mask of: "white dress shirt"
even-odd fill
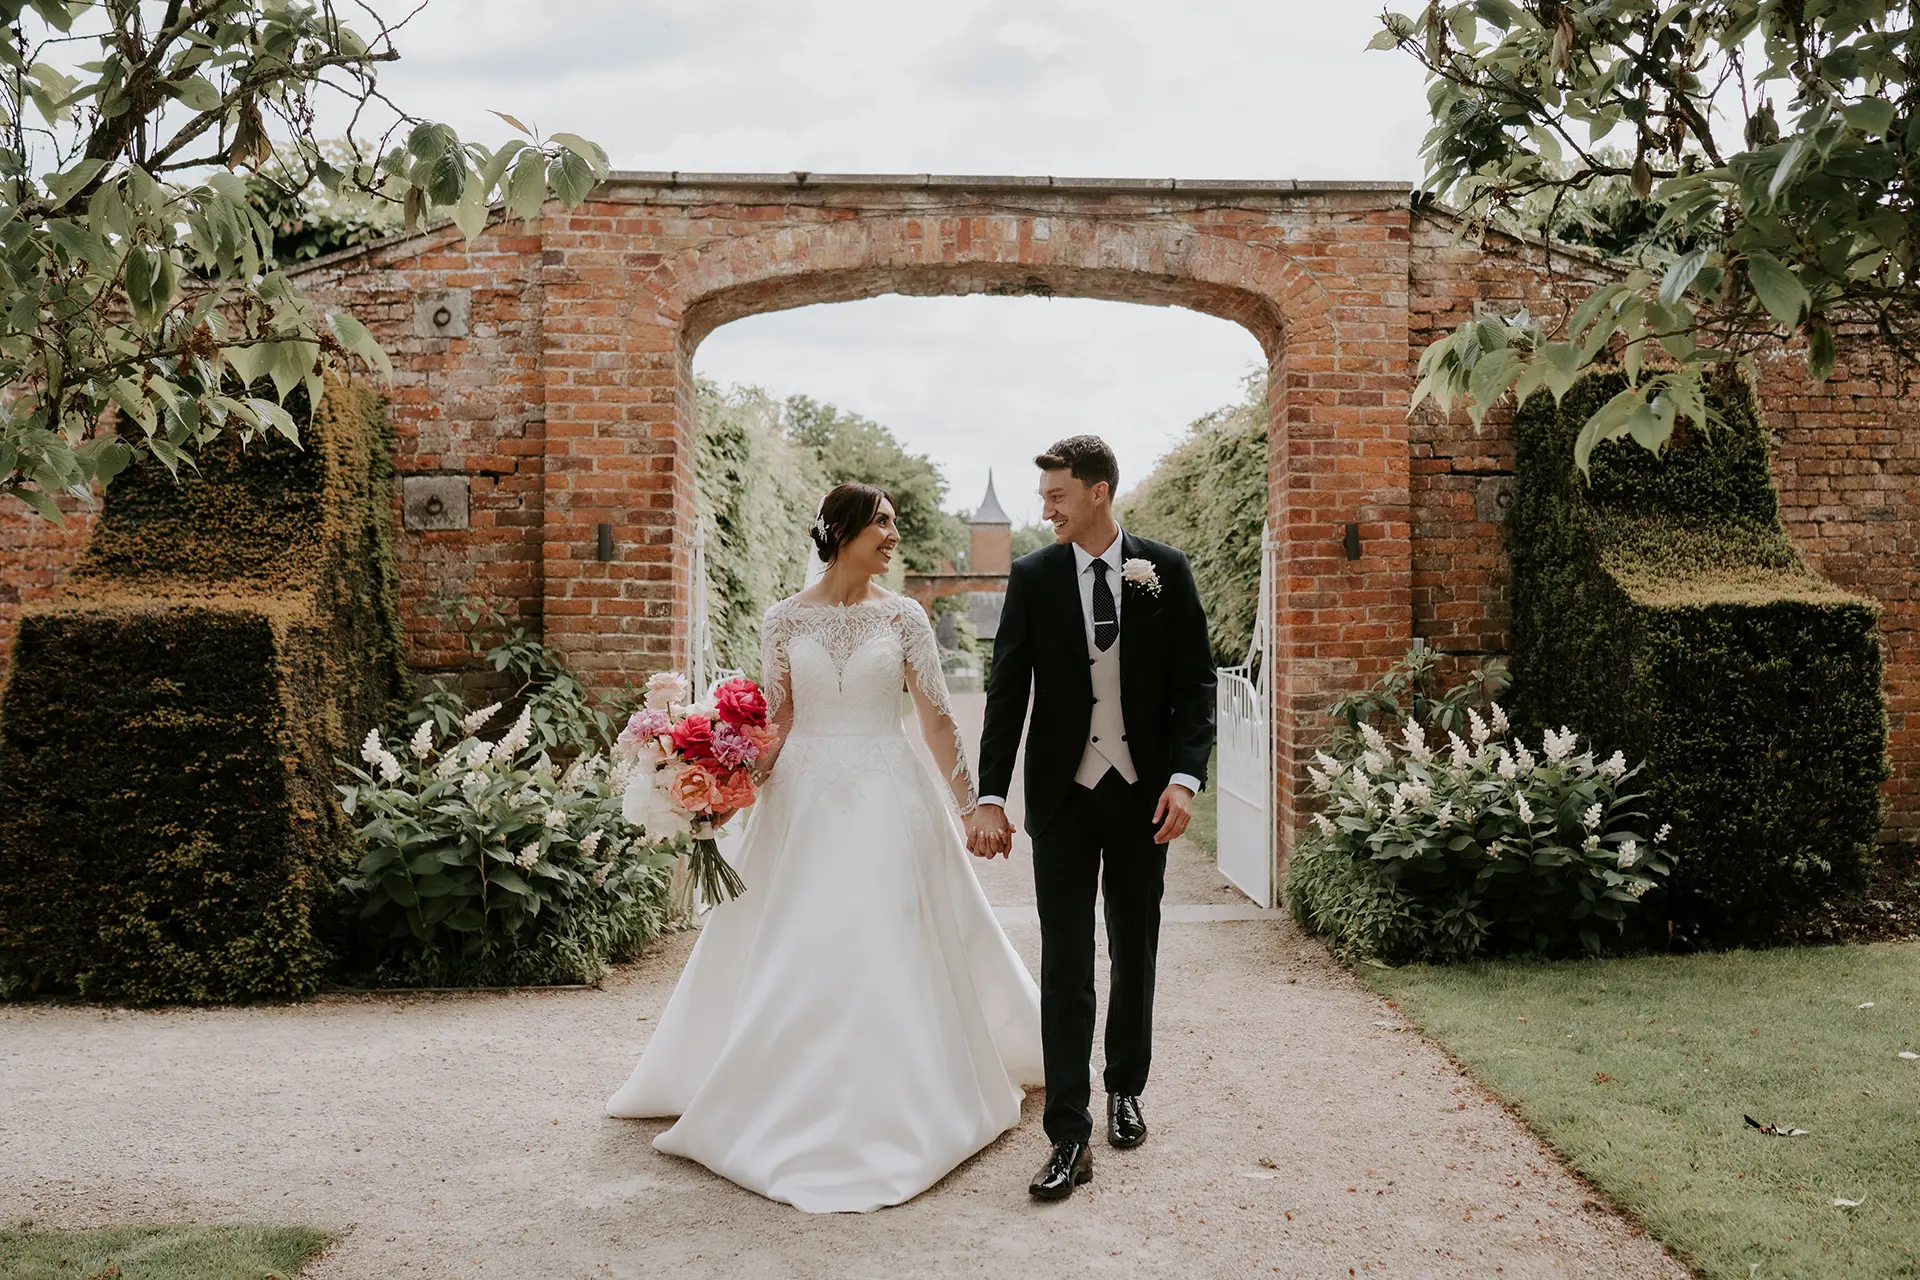
[[[1090,567],[1095,559],[1104,560],[1109,567],[1107,579],[1113,599],[1116,624],[1120,619],[1123,602],[1122,554],[1123,532],[1117,525],[1114,538],[1106,550],[1096,557],[1076,542],[1070,544],[1075,562],[1085,637],[1090,655],[1096,648],[1093,611],[1094,574]],[[1196,794],[1200,788],[1199,779],[1184,773],[1172,773],[1167,782],[1177,784]],[[981,796],[978,803],[1005,806],[1005,797]]]

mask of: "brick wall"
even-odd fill
[[[396,509],[410,662],[421,672],[464,666],[462,642],[431,609],[433,597],[473,592],[544,635],[582,674],[606,687],[685,659],[691,564],[693,351],[716,326],[757,312],[886,294],[1063,294],[1191,308],[1243,324],[1267,351],[1272,379],[1269,513],[1280,545],[1276,626],[1278,796],[1285,812],[1327,697],[1370,680],[1417,636],[1466,658],[1505,651],[1508,610],[1503,514],[1512,461],[1505,418],[1405,412],[1419,349],[1481,302],[1501,312],[1568,308],[1608,271],[1603,263],[1521,242],[1459,243],[1445,217],[1410,214],[1400,189],[1366,184],[1185,184],[994,179],[853,180],[620,175],[572,213],[552,205],[532,227],[496,222],[469,248],[450,226],[318,262],[299,276],[324,301],[349,303],[393,356],[392,413],[407,519]],[[1920,799],[1905,784],[1919,745],[1905,727],[1915,683],[1910,490],[1911,410],[1888,389],[1853,379],[1810,390],[1784,364],[1768,385],[1785,516],[1799,544],[1833,578],[1884,600],[1897,777],[1891,834],[1920,825]],[[82,521],[60,534],[7,512],[0,515],[0,656],[21,603],[51,588],[85,536]],[[428,489],[449,483],[471,493],[467,522],[426,511]],[[1341,534],[1357,523],[1362,555],[1347,560]],[[612,559],[597,558],[598,525],[613,530]]]

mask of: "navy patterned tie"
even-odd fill
[[[1110,565],[1105,560],[1096,558],[1090,563],[1094,573],[1092,600],[1095,645],[1103,652],[1110,648],[1117,638],[1118,632],[1117,616],[1114,598],[1105,578]]]

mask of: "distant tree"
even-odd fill
[[[275,229],[283,201],[318,186],[332,198],[384,201],[409,229],[438,212],[449,213],[471,241],[498,199],[519,218],[534,218],[550,191],[575,207],[608,168],[603,150],[572,133],[539,138],[508,116],[500,117],[525,135],[494,149],[461,140],[451,127],[402,112],[380,137],[365,137],[360,120],[375,103],[394,109],[377,84],[380,67],[399,58],[392,39],[408,18],[390,23],[366,0],[350,6],[361,31],[344,21],[334,0],[0,0],[0,388],[0,491],[59,521],[56,494],[87,496],[137,457],[150,454],[172,471],[218,433],[299,435],[284,398],[300,385],[317,404],[323,376],[355,357],[384,371],[387,359],[364,327],[345,311],[323,315],[282,270]],[[332,159],[314,127],[327,94],[338,94],[353,123]]]
[[[1011,554],[1014,559],[1057,542],[1053,527],[1045,522],[1014,527],[1011,532]]]
[[[1571,202],[1605,214],[1593,243],[1625,259],[1626,273],[1566,317],[1478,315],[1424,352],[1414,401],[1464,399],[1475,420],[1510,392],[1522,399],[1543,386],[1558,398],[1593,362],[1618,360],[1633,384],[1590,417],[1574,448],[1582,468],[1596,443],[1624,436],[1658,451],[1682,418],[1707,424],[1704,379],[1735,368],[1755,377],[1758,355],[1803,338],[1813,379],[1827,379],[1844,344],[1858,338],[1890,357],[1888,372],[1904,376],[1920,353],[1920,207],[1920,46],[1913,3],[1862,0],[1433,0],[1413,15],[1385,13],[1373,47],[1404,50],[1427,70],[1432,128],[1425,139],[1425,192],[1458,205],[1469,225],[1562,225],[1556,210]]]
[[[899,505],[898,519],[901,535],[901,558],[911,572],[934,572],[942,560],[960,561],[969,542],[965,519],[942,509],[948,486],[937,466],[927,456],[908,452],[885,426],[802,395],[785,401],[786,430],[793,440],[811,449],[819,460],[827,486],[852,481],[881,485],[894,495]]]
[[[1264,373],[1248,377],[1241,402],[1209,413],[1190,424],[1187,435],[1116,505],[1116,513],[1126,529],[1180,547],[1189,557],[1208,620],[1216,660],[1233,665],[1245,660],[1257,611],[1262,532],[1267,510],[1268,416]]]

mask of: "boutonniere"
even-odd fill
[[[1151,561],[1143,558],[1132,558],[1124,561],[1121,567],[1123,581],[1133,584],[1155,597],[1160,594],[1161,586],[1155,567]]]

